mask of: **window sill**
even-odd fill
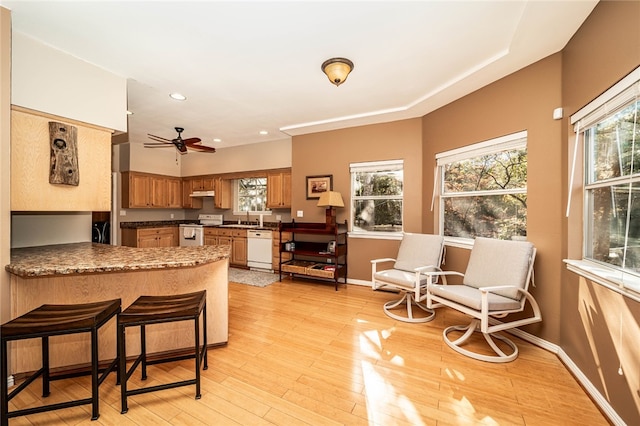
[[[349,232],[348,235],[349,238],[364,239],[369,239],[392,240],[401,240],[403,236],[403,233],[391,232],[386,233],[378,232]]]
[[[637,302],[640,302],[640,294],[631,289],[640,289],[640,277],[611,268],[609,268],[601,264],[585,260],[578,260],[566,259],[562,261],[567,265],[568,270],[577,274]]]

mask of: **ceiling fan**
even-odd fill
[[[212,153],[216,152],[216,148],[201,145],[201,138],[192,138],[182,139],[181,134],[185,129],[180,127],[174,127],[178,134],[177,138],[171,139],[172,140],[149,134],[148,133],[149,138],[156,142],[145,142],[143,147],[150,148],[165,148],[173,145],[182,154],[186,154],[188,148],[195,151]]]

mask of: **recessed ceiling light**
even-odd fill
[[[219,138],[215,138],[214,137],[213,142],[220,142],[223,141]]]
[[[268,133],[268,131],[264,130],[262,130],[258,133],[262,135],[267,135]]]
[[[172,99],[182,101],[186,100],[186,97],[183,95],[179,93],[172,93],[169,95]]]

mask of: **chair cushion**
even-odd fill
[[[400,287],[408,289],[415,289],[415,272],[410,272],[394,269],[390,269],[374,273],[374,279],[380,283],[388,283]],[[422,286],[427,284],[428,278],[427,276],[421,275],[420,285]]]
[[[405,271],[413,272],[416,267],[430,266],[440,267],[443,242],[443,237],[439,235],[409,233],[405,233],[403,237],[395,263],[393,268]]]
[[[526,290],[528,285],[526,281],[529,269],[529,264],[534,247],[532,243],[524,241],[513,241],[482,238],[478,237],[475,240],[466,271],[463,284],[477,288],[491,286],[517,286]],[[495,292],[506,297],[519,300],[520,296],[515,289]]]
[[[481,293],[477,288],[465,285],[429,285],[429,292],[434,295],[444,298],[478,311],[481,309]],[[493,293],[488,293],[488,305],[489,311],[520,310],[520,302],[508,297]]]

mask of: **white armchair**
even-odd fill
[[[425,272],[439,271],[443,256],[444,248],[444,241],[442,236],[437,235],[405,233],[401,242],[397,258],[385,258],[371,260],[372,268],[372,288],[375,290],[383,288],[387,288],[400,291],[403,295],[399,300],[393,300],[385,303],[383,309],[388,316],[397,320],[408,322],[427,322],[434,318],[434,311],[427,308],[425,303],[426,293],[426,287],[432,278]],[[427,315],[414,316],[413,306],[427,313]],[[392,268],[379,270],[385,264],[389,265],[393,261]]]
[[[453,285],[429,283],[427,290],[427,307],[431,309],[446,306],[470,316],[473,320],[467,325],[447,327],[442,333],[447,345],[459,353],[479,360],[498,363],[512,361],[518,356],[518,348],[509,338],[497,332],[541,321],[541,314],[538,304],[528,290],[532,277],[536,248],[529,242],[476,238],[465,274],[450,271],[429,273],[434,277],[449,275],[464,276],[462,285]],[[473,350],[463,347],[476,330],[481,333],[495,355],[486,350]],[[527,301],[531,306],[531,314],[511,321],[503,320],[507,315],[524,311]],[[463,334],[454,340],[449,335],[453,332],[460,332]],[[493,339],[497,339],[505,344],[500,345]]]

